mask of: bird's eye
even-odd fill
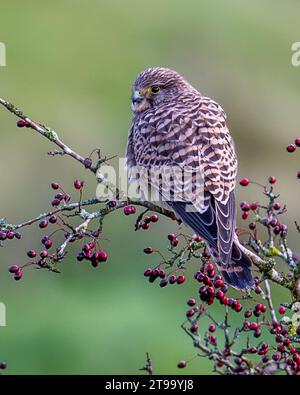
[[[152,86],[150,89],[152,94],[158,94],[160,90],[160,87],[156,85]]]

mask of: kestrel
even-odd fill
[[[156,67],[147,69],[138,75],[133,86],[132,106],[133,116],[126,152],[126,162],[129,174],[136,167],[146,169],[148,175],[147,182],[163,197],[169,192],[166,202],[183,222],[204,239],[225,281],[236,288],[243,289],[253,286],[254,282],[251,273],[251,260],[240,248],[235,232],[236,224],[235,187],[237,171],[237,161],[233,141],[226,124],[226,114],[218,103],[200,93],[178,73],[169,69]],[[148,176],[151,169],[160,169],[174,165],[182,169],[192,169],[193,176],[187,181],[175,176],[167,178],[162,182],[164,175],[159,179]],[[195,171],[203,176],[203,190],[200,194],[195,179]],[[183,198],[177,199],[179,189],[185,192]]]

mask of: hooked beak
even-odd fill
[[[140,93],[139,91],[134,91],[132,98],[132,103],[135,103],[133,104],[141,102],[144,98]]]

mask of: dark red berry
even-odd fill
[[[14,273],[13,274],[18,272],[19,268],[19,266],[17,265],[13,265],[8,269],[10,273]]]
[[[242,219],[246,220],[248,218],[249,214],[248,212],[243,212],[242,217]]]
[[[159,287],[164,287],[168,285],[168,280],[166,279],[162,279],[159,284],[161,286]]]
[[[51,203],[53,207],[59,206],[61,202],[59,199],[53,199],[52,203]]]
[[[23,274],[22,270],[19,268],[19,270],[14,274],[14,278],[17,282],[18,281],[22,278]]]
[[[152,273],[152,269],[151,268],[147,268],[144,273],[145,278],[146,277],[149,277],[151,274]]]
[[[6,235],[8,239],[13,239],[15,235],[16,234],[12,231],[8,231]]]
[[[0,362],[0,369],[2,370],[6,369],[7,365],[6,362],[2,362],[4,361]]]
[[[273,206],[273,207],[275,210],[279,210],[281,207],[280,203],[276,202]]]
[[[82,252],[77,255],[77,260],[80,262],[84,260],[85,256]]]
[[[33,250],[31,250],[27,252],[27,256],[30,258],[35,258],[36,256],[36,252]]]
[[[196,300],[192,298],[190,298],[187,302],[188,305],[191,306],[195,306],[196,304]]]
[[[256,223],[254,222],[252,222],[248,225],[250,230],[254,230],[256,227]]]
[[[295,151],[296,149],[295,145],[293,144],[291,144],[287,146],[286,149],[289,153],[291,153]]]
[[[39,226],[41,229],[46,228],[48,225],[48,221],[46,220],[42,220],[41,222],[40,220]]]
[[[56,215],[52,215],[51,217],[50,215],[49,221],[51,224],[55,224],[57,221],[57,216]]]
[[[152,254],[153,252],[153,248],[151,247],[147,247],[144,249],[144,253],[147,254]]]
[[[15,238],[20,239],[22,238],[22,236],[19,232],[15,232]]]
[[[17,122],[17,126],[21,128],[24,127],[29,127],[30,125],[31,124],[27,121],[23,119],[21,119]]]
[[[57,183],[52,183],[51,186],[53,190],[58,190],[60,187],[61,186]]]
[[[250,206],[248,202],[244,201],[243,200],[240,204],[240,207],[242,211],[249,211],[251,207]]]
[[[108,258],[108,254],[104,251],[100,251],[102,252],[99,252],[99,262],[106,262]]]
[[[179,368],[185,368],[187,366],[187,362],[183,360],[181,361],[177,364],[178,369]]]
[[[0,240],[2,241],[6,240],[7,236],[7,233],[3,231],[0,231]]]

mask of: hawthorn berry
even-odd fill
[[[16,234],[12,231],[8,231],[6,235],[7,238],[9,239],[13,239],[15,235]]]
[[[51,224],[55,224],[56,223],[58,218],[57,217],[56,215],[52,215],[51,217],[50,215],[49,221]]]
[[[14,279],[17,281],[18,281],[22,278],[23,274],[22,270],[21,269],[20,267],[18,270],[14,275]]]
[[[144,253],[147,254],[152,254],[153,252],[153,248],[151,247],[147,247],[144,249]]]
[[[17,265],[13,265],[8,269],[10,273],[14,274],[18,272],[19,268],[19,266]]]
[[[243,220],[246,220],[248,218],[249,214],[248,212],[243,212],[242,217]]]
[[[104,251],[100,251],[102,252],[99,252],[99,262],[106,262],[108,258],[108,254]]]
[[[52,243],[51,239],[47,239],[49,240],[46,240],[45,244],[44,244],[46,249],[50,249],[52,247]]]
[[[0,240],[2,241],[6,240],[7,236],[7,233],[3,231],[0,231]]]
[[[177,279],[178,278],[174,275],[171,275],[169,278],[169,283],[172,284],[176,283]]]
[[[154,223],[158,221],[159,219],[158,215],[156,214],[152,214],[150,217],[150,221]]]
[[[287,146],[286,149],[289,153],[291,153],[295,151],[296,149],[295,145],[293,144],[291,144]]]
[[[185,368],[187,366],[187,362],[183,360],[181,361],[177,364],[178,369],[179,368]]]
[[[28,127],[30,127],[30,123],[24,119],[20,119],[19,121],[18,119],[17,125],[19,128]]]
[[[275,177],[271,176],[268,178],[268,182],[271,184],[275,184],[277,180]]]
[[[57,190],[61,187],[60,186],[59,184],[55,182],[56,183],[52,183],[51,186],[53,190]]]
[[[61,202],[61,200],[54,198],[56,199],[53,199],[51,203],[53,207],[59,206]]]
[[[2,370],[6,369],[7,365],[6,362],[2,361],[1,363],[0,361],[0,369]]]
[[[183,275],[179,275],[177,278],[176,282],[178,283],[176,284],[180,284],[179,285],[185,282],[185,276]]]
[[[36,252],[33,250],[31,250],[27,252],[27,256],[30,258],[35,258],[36,256]]]
[[[243,186],[248,186],[249,182],[250,181],[246,178],[244,178],[240,180],[240,185]]]
[[[187,304],[190,306],[195,306],[196,304],[196,300],[192,298],[190,298],[189,300],[188,298]]]
[[[281,305],[278,310],[279,313],[281,314],[285,314],[286,310],[285,306]]]
[[[164,287],[168,285],[168,280],[166,279],[162,279],[159,284],[161,286],[159,287]]]
[[[78,190],[82,189],[83,185],[84,187],[84,182],[79,180],[75,180],[74,183],[74,188]]]
[[[216,329],[216,328],[215,324],[211,323],[213,324],[210,324],[208,328],[209,332],[214,333]]]
[[[45,250],[41,251],[40,256],[43,260],[44,259],[47,258],[49,254],[48,255],[48,251]]]
[[[40,220],[39,226],[41,229],[46,228],[48,225],[48,221],[46,220],[42,220],[41,222]]]

